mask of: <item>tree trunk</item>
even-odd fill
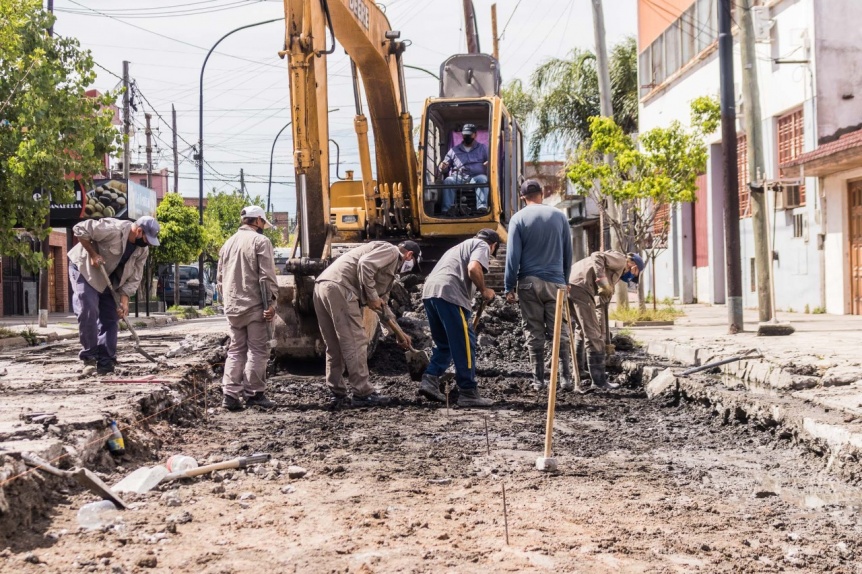
[[[180,263],[175,263],[174,268],[174,279],[173,283],[174,289],[174,305],[179,307],[180,301],[180,295],[179,272]]]

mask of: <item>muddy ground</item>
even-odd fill
[[[55,506],[33,528],[0,543],[0,572],[529,572],[862,572],[862,489],[840,481],[827,471],[826,462],[777,429],[761,429],[736,419],[729,423],[701,404],[647,400],[636,380],[615,393],[559,396],[554,441],[560,472],[544,475],[533,468],[543,446],[546,398],[530,390],[527,366],[514,309],[499,306],[490,312],[480,364],[480,386],[497,404],[489,410],[441,409],[416,397],[415,386],[403,372],[403,352],[388,339],[381,344],[371,366],[375,384],[396,400],[387,408],[331,411],[326,406],[326,390],[320,374],[303,368],[271,377],[272,397],[280,405],[276,411],[212,412],[206,418],[198,405],[182,404],[172,422],[156,422],[148,429],[159,449],[124,460],[121,468],[103,468],[110,484],[140,465],[162,462],[174,452],[195,456],[201,463],[261,452],[272,453],[273,462],[243,471],[221,471],[208,477],[162,487],[147,495],[128,497],[134,507],[109,526],[87,532],[77,526],[76,511],[94,498],[73,488],[51,495]],[[290,464],[307,469],[301,479],[287,476]],[[503,486],[507,497],[508,543],[504,517]],[[409,315],[402,322],[415,328],[418,317]]]

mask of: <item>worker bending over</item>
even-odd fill
[[[352,395],[351,406],[379,406],[388,404],[389,398],[378,393],[370,384],[367,357],[368,340],[363,323],[363,307],[367,307],[379,314],[383,314],[396,275],[406,262],[413,262],[413,270],[419,270],[420,248],[414,241],[404,241],[397,246],[383,241],[373,241],[350,250],[336,259],[315,281],[313,300],[321,334],[326,348],[326,378],[332,397],[332,407],[340,406],[348,400],[348,390],[343,381],[343,373],[346,367]]]
[[[242,410],[245,399],[245,407],[257,406],[267,410],[277,406],[265,396],[266,370],[270,355],[269,337],[267,323],[274,319],[278,289],[272,243],[262,232],[271,226],[262,207],[249,205],[241,211],[241,225],[236,233],[228,239],[220,250],[217,277],[218,292],[222,294],[224,311],[230,327],[231,339],[225,363],[223,379],[223,407],[232,411]],[[261,280],[265,282],[269,298],[265,303],[262,299]]]
[[[527,180],[521,185],[520,194],[526,205],[512,216],[508,229],[508,239],[504,282],[507,302],[512,303],[516,300],[515,287],[517,283],[517,299],[526,328],[525,335],[533,371],[533,388],[538,391],[546,388],[545,375],[544,348],[546,337],[553,333],[557,289],[566,289],[566,275],[572,264],[572,247],[570,227],[568,221],[561,211],[542,203],[543,195],[541,185],[535,180]],[[560,390],[573,390],[568,328],[564,323],[561,327],[561,340],[559,353],[560,367]]]
[[[575,320],[579,328],[576,347],[579,365],[584,365],[584,359],[587,359],[593,388],[602,389],[617,389],[619,385],[607,381],[605,367],[605,337],[597,318],[596,297],[598,296],[603,304],[609,302],[619,280],[638,283],[640,273],[644,267],[644,262],[639,255],[632,253],[626,255],[618,251],[595,252],[572,265],[569,281],[569,300],[573,305],[575,313]],[[588,354],[584,358],[585,348]]]
[[[83,221],[73,226],[73,232],[79,243],[68,253],[70,282],[73,293],[73,309],[77,317],[79,326],[79,338],[82,348],[78,356],[84,363],[82,374],[89,375],[93,373],[106,374],[114,372],[119,320],[127,315],[130,297],[136,293],[141,281],[149,246],[158,246],[159,223],[153,217],[145,216],[133,222],[110,218]],[[120,298],[119,308],[99,267],[103,266]]]
[[[493,401],[480,397],[475,376],[476,366],[476,337],[471,320],[471,301],[476,288],[486,301],[492,301],[496,293],[485,286],[484,275],[488,271],[490,257],[495,254],[500,241],[499,235],[491,229],[481,229],[476,236],[457,245],[446,252],[426,279],[422,295],[434,345],[430,364],[423,376],[419,389],[420,394],[433,401],[445,402],[446,398],[440,387],[439,378],[454,360],[456,383],[459,389],[457,404],[462,407],[483,407],[491,405]]]

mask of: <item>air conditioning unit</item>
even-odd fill
[[[783,209],[790,209],[798,207],[802,205],[801,198],[801,185],[797,182],[796,184],[782,185],[781,195],[783,196]]]
[[[769,7],[765,6],[752,6],[751,9],[754,31],[755,41],[759,43],[771,43],[772,39],[771,30],[775,24],[774,20],[770,19]]]

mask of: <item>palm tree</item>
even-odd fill
[[[537,161],[542,148],[546,145],[562,145],[572,150],[581,142],[589,138],[589,118],[600,115],[600,108],[595,54],[588,50],[574,49],[568,58],[553,58],[540,65],[531,76],[529,90],[525,90],[519,80],[515,80],[507,85],[502,94],[503,99],[526,128],[531,128],[530,153],[533,161]],[[614,112],[614,118],[627,134],[637,131],[638,103],[637,55],[635,37],[629,36],[612,48],[609,62]]]

